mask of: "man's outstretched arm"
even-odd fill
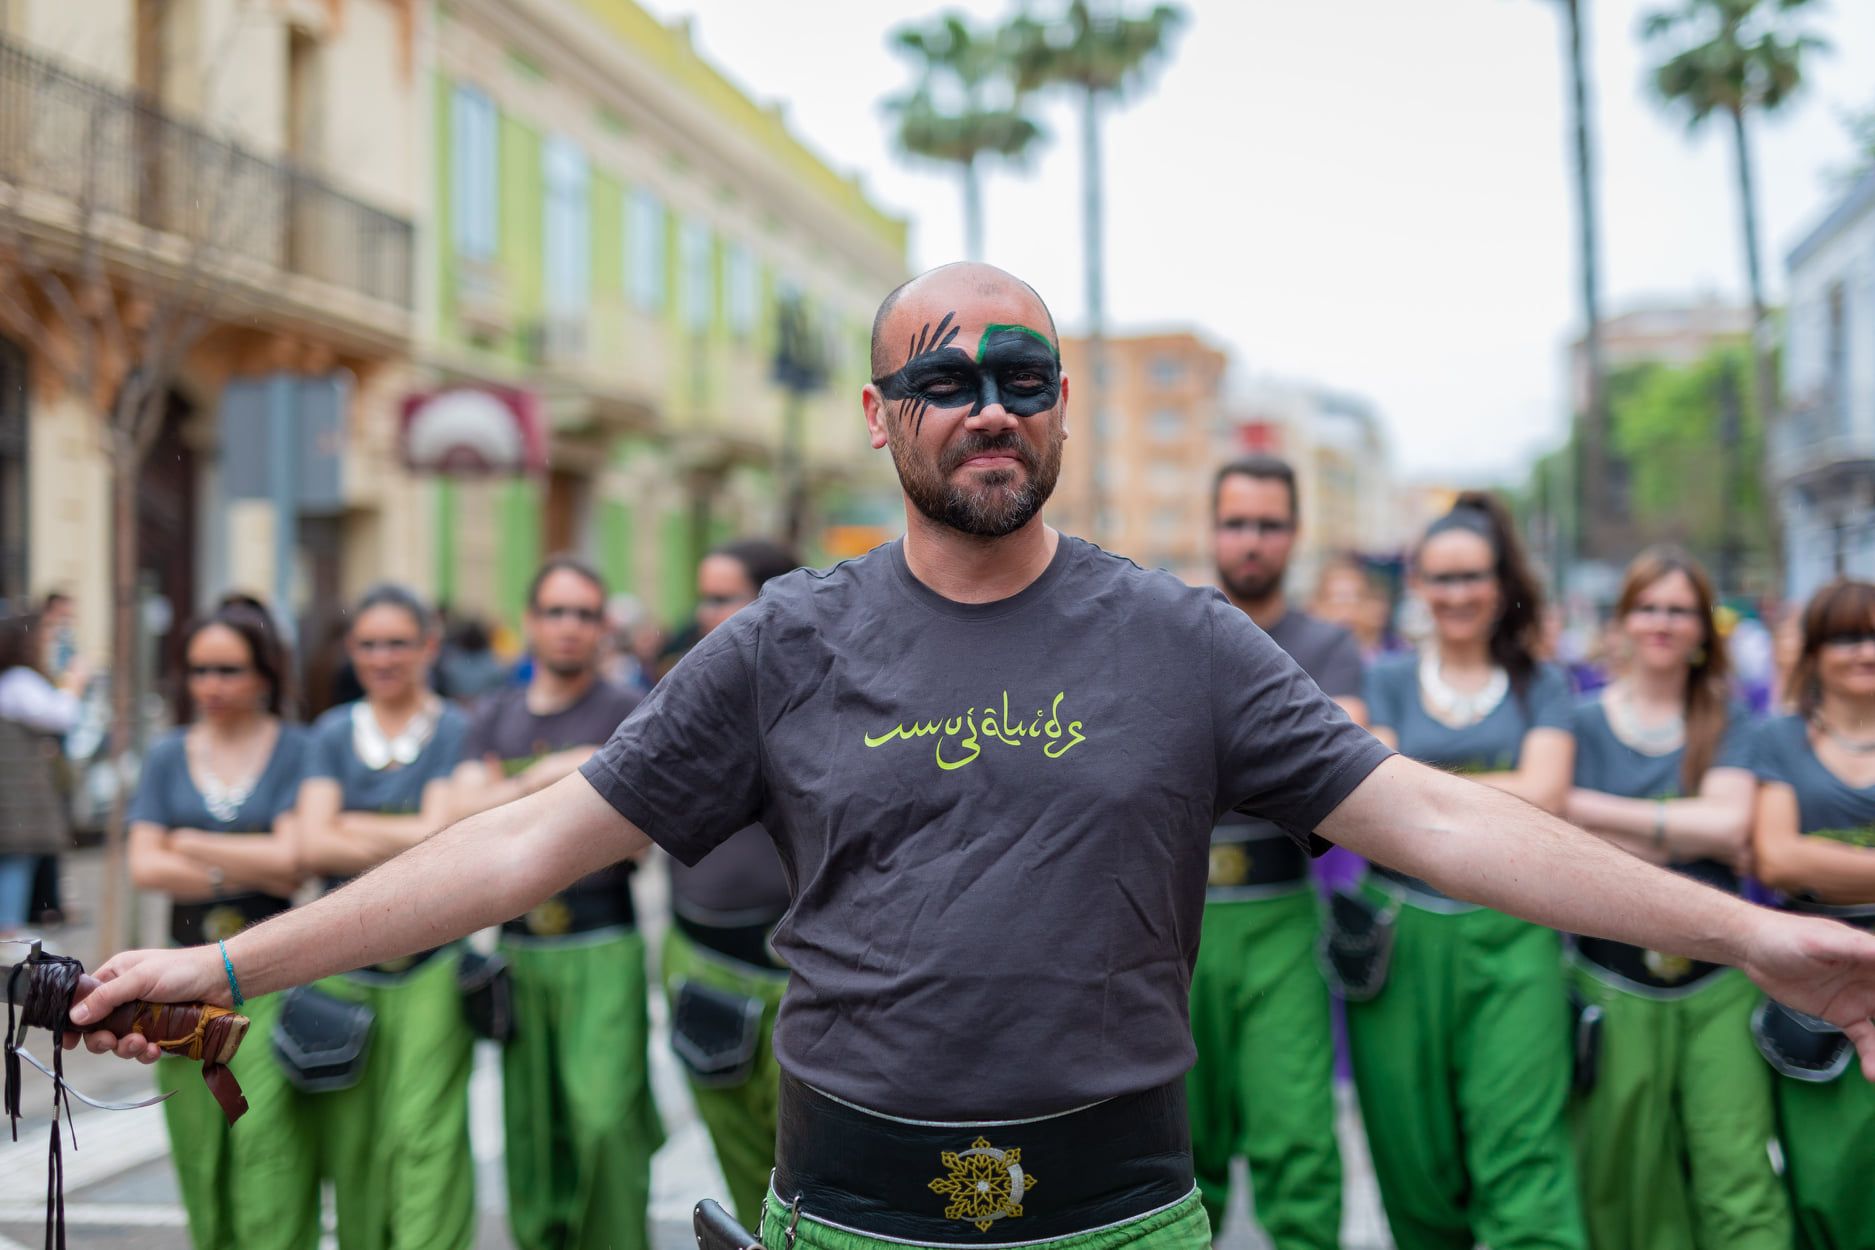
[[[1455,897],[1477,902],[1557,929],[1608,938],[1741,968],[1778,1001],[1828,1020],[1852,1036],[1861,1054],[1864,1074],[1875,1079],[1875,937],[1834,921],[1768,910],[1641,861],[1509,794],[1395,756],[1382,763],[1320,824],[1323,837],[1429,882]]]
[[[581,776],[569,776],[540,793],[465,819],[390,860],[332,894],[251,927],[225,943],[245,996],[253,996],[422,951],[517,916],[586,874],[645,849],[647,836],[623,817]],[[102,985],[73,1008],[73,1019],[81,1024],[107,1014],[118,1004],[140,998],[159,1002],[206,1001],[227,1005],[232,1001],[220,951],[213,945],[171,950],[130,951],[113,957],[95,972]],[[155,1058],[155,1048],[138,1039],[91,1033],[85,1039],[91,1050],[115,1049],[123,1057]]]

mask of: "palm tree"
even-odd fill
[[[1087,311],[1087,347],[1093,390],[1090,426],[1093,472],[1089,499],[1090,529],[1099,537],[1105,527],[1107,418],[1105,410],[1103,212],[1099,118],[1104,103],[1117,103],[1144,84],[1151,70],[1168,54],[1171,37],[1185,20],[1183,11],[1173,4],[1159,3],[1142,16],[1129,16],[1098,0],[1069,0],[1063,13],[1054,20],[1039,20],[1025,12],[1013,20],[1005,33],[1019,88],[1027,90],[1058,87],[1077,95],[1082,113],[1084,252]]]
[[[1717,113],[1729,119],[1734,143],[1747,276],[1754,321],[1754,370],[1760,417],[1768,423],[1778,414],[1774,337],[1762,285],[1755,199],[1746,122],[1749,111],[1775,112],[1801,89],[1806,56],[1828,49],[1825,40],[1793,28],[1803,12],[1817,7],[1812,0],[1682,0],[1678,8],[1649,14],[1642,27],[1645,40],[1663,50],[1666,58],[1653,70],[1653,84],[1663,103],[1684,113],[1689,130],[1696,130]]]
[[[979,162],[988,155],[1019,164],[1045,133],[1023,110],[1024,98],[1009,75],[994,35],[973,29],[963,16],[947,13],[927,25],[902,26],[889,37],[893,47],[916,62],[920,79],[910,92],[887,100],[884,107],[897,119],[896,142],[907,156],[958,167],[963,187],[966,252],[970,259],[981,259],[983,247],[983,214]]]

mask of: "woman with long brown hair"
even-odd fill
[[[1797,712],[1765,724],[1756,746],[1761,789],[1752,833],[1759,875],[1789,910],[1828,916],[1862,929],[1875,930],[1875,584],[1837,580],[1814,594],[1802,616],[1802,644],[1785,695]],[[1875,1087],[1855,1077],[1853,1048],[1845,1036],[1816,1020],[1765,1001],[1752,1018],[1760,1051],[1774,1070],[1773,1095],[1799,1246],[1822,1250],[1867,1245],[1875,1223],[1875,1183],[1871,1183],[1869,1161],[1875,1158]]]
[[[169,897],[171,944],[184,946],[229,939],[248,924],[287,909],[302,877],[292,814],[303,761],[304,730],[283,720],[290,660],[264,608],[250,601],[232,600],[188,626],[182,640],[185,669],[174,731],[151,746],[129,812],[129,869],[137,887]],[[202,1082],[170,1064],[158,1068],[158,1083],[172,1092],[164,1110],[193,1244],[206,1248],[308,1248],[318,1240],[318,1192],[309,1154],[291,1126],[292,1093],[266,1041],[279,1011],[278,995],[249,998],[244,1007],[262,1044],[244,1046],[232,1064],[250,1106],[238,1133],[230,1127]]]
[[[1578,1035],[1578,1091],[1573,1110],[1578,1162],[1591,1241],[1596,1250],[1782,1250],[1790,1244],[1790,1212],[1767,1147],[1775,1132],[1768,1075],[1751,1048],[1747,1024],[1758,993],[1741,972],[1602,939],[1578,938],[1573,942],[1574,981],[1588,1024]],[[1575,710],[1575,781],[1564,813],[1570,820],[1635,855],[1736,894],[1747,865],[1755,782],[1748,713],[1729,699],[1727,651],[1714,622],[1714,593],[1705,571],[1687,553],[1656,547],[1637,556],[1627,570],[1613,616],[1625,662],[1615,682]]]
[[[1400,1250],[1467,1250],[1475,1244],[1572,1250],[1586,1245],[1565,1119],[1570,1067],[1560,941],[1554,931],[1447,896],[1428,883],[1373,864],[1359,890],[1373,929],[1392,929],[1391,955],[1360,969],[1332,965],[1347,997],[1350,1053],[1387,1217]],[[1571,693],[1561,669],[1536,660],[1542,597],[1504,508],[1493,496],[1469,492],[1427,530],[1413,557],[1413,586],[1430,611],[1435,633],[1419,652],[1381,661],[1369,671],[1366,694],[1373,732],[1412,759],[1473,774],[1475,779],[1559,813],[1572,774]]]

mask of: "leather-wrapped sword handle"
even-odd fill
[[[120,1037],[135,1033],[156,1045],[165,1053],[203,1062],[204,1079],[231,1125],[249,1107],[228,1065],[244,1039],[250,1024],[249,1018],[226,1008],[202,1002],[175,1004],[136,1000],[117,1006],[103,1019],[85,1026],[67,1025],[85,1033],[104,1029]],[[79,977],[72,999],[74,1003],[97,989],[101,982],[87,974]]]

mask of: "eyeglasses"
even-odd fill
[[[1495,580],[1495,574],[1490,570],[1465,570],[1420,575],[1420,580],[1426,585],[1435,589],[1463,589],[1487,584]]]
[[[731,608],[743,606],[753,601],[751,597],[739,595],[719,595],[702,595],[698,601],[699,607],[712,609]]]
[[[189,680],[199,680],[210,678],[232,679],[244,676],[254,671],[251,665],[223,665],[206,664],[202,665],[189,665],[186,669]]]
[[[1294,521],[1263,518],[1245,518],[1233,517],[1218,521],[1216,527],[1220,531],[1235,534],[1252,534],[1264,538],[1280,536],[1292,532],[1295,528]]]
[[[598,609],[568,605],[551,605],[534,609],[534,614],[544,620],[554,622],[571,619],[581,624],[592,625],[600,623],[603,619],[603,612]]]
[[[1699,619],[1702,615],[1699,609],[1675,605],[1640,604],[1633,607],[1628,615],[1639,617],[1665,617],[1670,622],[1691,622]]]
[[[395,656],[400,656],[416,651],[421,645],[421,640],[408,638],[389,638],[387,639],[362,639],[354,640],[351,645],[360,652],[367,655],[383,654]]]
[[[1844,632],[1825,637],[1820,644],[1822,648],[1837,651],[1852,651],[1866,643],[1875,642],[1875,631],[1864,631]]]

